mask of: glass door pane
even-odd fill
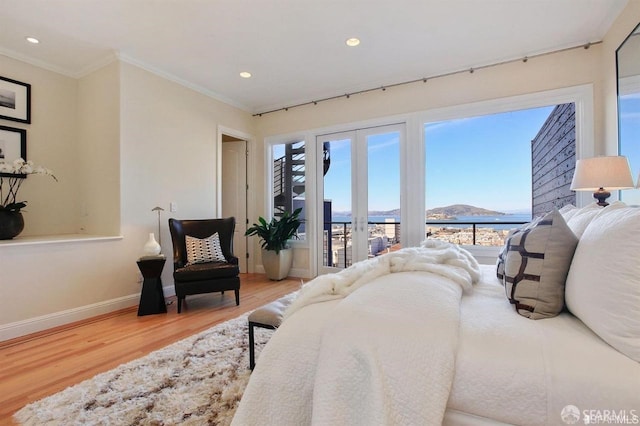
[[[322,166],[317,167],[322,176],[318,175],[318,193],[322,198],[322,204],[319,208],[322,226],[321,239],[319,243],[319,274],[333,272],[350,266],[355,262],[379,255],[400,246],[400,149],[404,126],[395,125],[358,130],[337,134],[320,136],[317,140],[318,158],[322,159]]]
[[[401,131],[395,131],[380,133],[381,129],[370,129],[364,136],[366,141],[367,155],[367,242],[367,257],[373,257],[400,247],[400,144]]]
[[[322,147],[322,190],[320,191],[322,203],[320,218],[322,225],[321,241],[322,245],[321,255],[322,259],[321,264],[323,268],[346,268],[352,264],[352,214],[353,210],[352,195],[352,160],[353,138],[350,134],[332,135],[319,138],[319,142]]]

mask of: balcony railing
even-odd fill
[[[352,264],[351,247],[351,222],[336,221],[336,222],[324,222],[323,245],[323,265],[331,267],[341,267],[346,268]]]
[[[528,223],[527,221],[461,221],[439,220],[427,220],[425,224],[427,228],[431,225],[438,225],[438,227],[443,230],[449,230],[460,229],[465,226],[471,225],[472,237],[471,245],[477,245],[477,238],[478,224],[482,228],[489,228],[496,232],[495,226],[511,225],[518,226]],[[502,229],[498,231],[503,231],[504,236],[508,233],[510,229]],[[489,244],[492,245],[500,245],[504,244],[504,237],[497,244]],[[427,237],[432,236],[427,232]]]
[[[426,220],[425,225],[425,237],[435,238],[458,244],[467,245],[501,246],[510,229],[527,223],[527,221],[462,221],[440,220]],[[351,222],[339,221],[333,221],[324,223],[323,248],[324,266],[345,267],[352,265],[351,246]],[[368,221],[370,257],[381,253],[401,247],[400,232],[400,222],[390,222]],[[375,244],[375,252],[371,254],[374,240],[379,237],[386,238],[387,245],[386,250],[378,251],[379,244]],[[484,228],[487,232],[479,232]],[[504,229],[494,229],[498,226]],[[514,225],[506,229],[505,226]],[[393,230],[388,228],[393,226]]]

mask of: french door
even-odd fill
[[[401,147],[404,143],[405,131],[403,123],[318,136],[316,145],[319,164],[317,168],[319,226],[318,251],[318,274],[333,272],[349,266],[355,262],[384,253],[401,245],[400,236],[400,157]]]

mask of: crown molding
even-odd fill
[[[209,97],[247,112],[252,113],[251,108],[243,104],[201,86],[188,81],[141,61],[121,53],[115,53],[120,61],[133,65],[173,82],[195,91]]]
[[[78,71],[73,70],[55,65],[11,50],[0,47],[0,54],[43,69],[57,73],[70,78],[79,79],[111,63],[117,59],[115,52],[111,52]]]
[[[118,56],[116,52],[112,51],[103,57],[86,66],[80,70],[76,72],[74,72],[71,76],[77,79],[82,78],[94,72],[99,69],[104,67],[117,60],[118,60]]]
[[[22,54],[6,48],[0,47],[0,54],[29,64],[34,66],[48,70],[68,77],[76,78],[71,70],[57,66],[41,60],[32,57],[27,55]]]
[[[63,75],[75,79],[79,79],[117,60],[133,65],[173,82],[195,91],[216,100],[250,113],[254,112],[248,106],[208,89],[178,77],[172,74],[126,55],[113,51],[78,71],[73,70],[57,66],[41,60],[7,49],[0,47],[0,54],[29,64],[37,67]]]

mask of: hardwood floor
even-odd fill
[[[168,299],[167,313],[137,317],[137,306],[64,326],[0,343],[0,425],[11,425],[13,413],[29,403],[50,395],[98,374],[215,325],[238,316],[300,288],[301,280],[296,278],[288,279],[277,282],[271,281],[261,274],[241,274],[240,306],[236,306],[233,292],[215,293],[188,297],[181,314],[177,315],[175,297]]]

